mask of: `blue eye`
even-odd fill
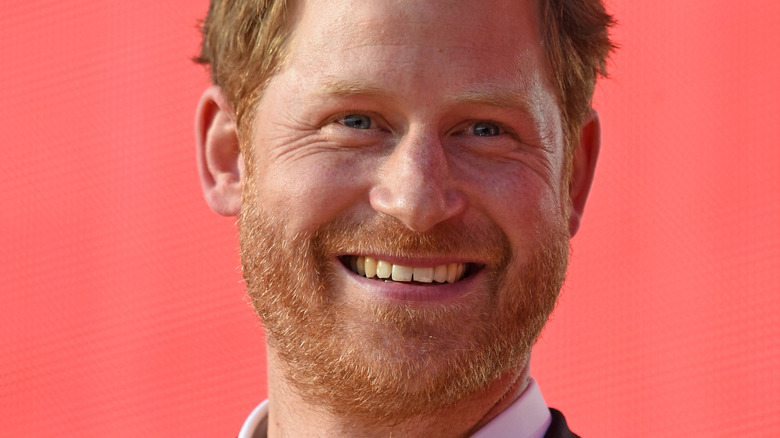
[[[493,136],[497,136],[501,134],[501,128],[495,124],[487,122],[478,122],[473,125],[473,134],[476,136],[488,137]]]
[[[372,122],[371,118],[365,115],[361,114],[351,114],[342,118],[339,122],[344,125],[351,128],[364,130],[372,128]]]

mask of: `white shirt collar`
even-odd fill
[[[505,437],[520,438],[542,438],[546,432],[553,419],[539,388],[534,379],[530,378],[528,385],[522,395],[506,409],[494,418],[474,434],[471,438],[501,438]]]
[[[266,438],[267,436],[268,400],[265,400],[253,410],[243,425],[237,438]]]
[[[552,418],[549,410],[539,388],[534,379],[530,379],[527,387],[521,396],[506,409],[473,435],[472,438],[501,438],[505,437],[520,438],[542,438],[551,424]],[[266,436],[268,411],[268,399],[255,408],[245,422],[237,438],[258,438]]]

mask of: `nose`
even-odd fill
[[[370,191],[370,201],[374,210],[395,217],[413,231],[426,232],[438,224],[462,213],[467,204],[466,197],[458,187],[456,179],[452,172],[446,152],[438,135],[434,133],[408,132],[396,145],[380,168],[378,180]]]

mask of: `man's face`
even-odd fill
[[[249,293],[265,325],[270,347],[285,375],[300,394],[338,410],[391,416],[434,411],[482,388],[508,370],[522,365],[553,306],[565,273],[568,239],[563,141],[559,109],[546,76],[534,1],[449,1],[446,8],[434,8],[430,2],[362,2],[314,0],[302,6],[290,43],[290,56],[284,68],[271,80],[258,105],[251,129],[251,153],[240,221],[242,260]]]

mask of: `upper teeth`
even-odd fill
[[[463,278],[466,270],[466,263],[454,263],[444,264],[433,267],[412,267],[395,264],[382,260],[367,256],[353,256],[349,258],[352,271],[362,276],[369,278],[392,279],[393,281],[408,282],[414,281],[424,283],[430,283],[434,282],[441,283],[453,283]]]

